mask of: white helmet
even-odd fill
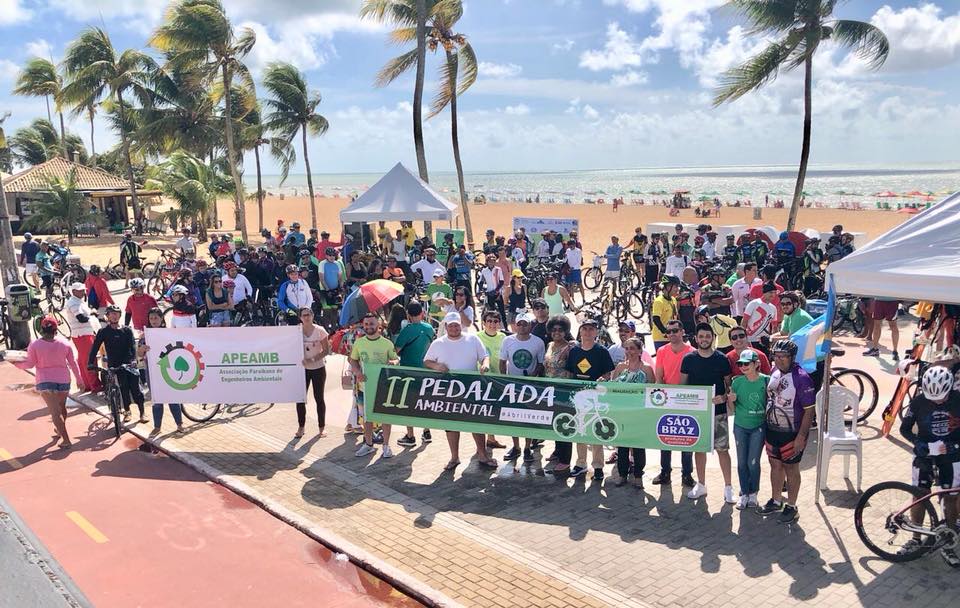
[[[960,369],[958,369],[955,374],[954,379],[953,390],[956,392],[960,392]]]
[[[181,285],[174,285],[171,290],[171,294],[175,294],[178,293],[183,294],[185,295],[189,293],[189,291],[185,286]]]
[[[136,277],[129,280],[129,285],[131,289],[140,288],[144,288],[146,284],[144,280],[140,277]]]
[[[954,384],[954,376],[948,368],[941,366],[931,366],[923,375],[921,383],[923,395],[928,399],[932,401],[940,401],[946,398],[952,389]]]

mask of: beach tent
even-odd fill
[[[398,163],[376,183],[340,212],[341,223],[348,224],[354,222],[397,221],[452,220],[456,212],[457,206],[437,193],[400,163]]]
[[[845,258],[830,265],[826,271],[834,278],[837,293],[912,301],[920,299],[942,303],[960,304],[960,191],[904,222]]]

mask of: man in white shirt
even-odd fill
[[[762,283],[757,274],[757,267],[755,263],[745,263],[743,271],[743,277],[734,282],[731,288],[733,300],[731,304],[731,315],[739,319],[744,315],[746,306],[749,301],[749,294],[750,290],[753,286]]]
[[[553,242],[549,231],[542,234],[542,239],[537,243],[535,256],[542,260],[550,257],[552,253],[552,248]]]
[[[194,258],[196,254],[196,241],[191,236],[191,232],[190,228],[184,228],[182,232],[183,236],[176,241],[176,247],[180,250],[184,257],[190,258]]]
[[[78,353],[78,360],[84,362],[88,360],[95,336],[100,327],[98,320],[86,302],[86,289],[84,283],[76,282],[70,286],[71,296],[64,305],[63,314],[70,329],[72,341]],[[80,365],[81,377],[87,390],[92,392],[96,392],[102,389],[98,374],[86,369],[85,365]]]
[[[253,299],[253,288],[249,281],[244,275],[239,272],[239,267],[234,262],[228,262],[224,264],[224,269],[227,271],[228,279],[234,281],[233,302],[235,305],[247,299]]]
[[[489,356],[485,347],[476,334],[463,332],[460,315],[455,312],[448,312],[444,318],[445,335],[431,343],[424,358],[424,366],[440,373],[455,371],[478,371],[482,374],[489,372]],[[497,461],[486,454],[485,435],[481,433],[472,433],[476,448],[476,455],[479,466],[493,469],[497,468]],[[446,435],[451,454],[451,458],[444,470],[453,471],[459,463],[459,446],[460,432],[447,430]]]
[[[750,343],[752,348],[759,350],[765,354],[770,354],[765,345],[773,331],[778,311],[772,303],[772,299],[776,294],[776,286],[772,283],[763,284],[761,298],[752,300],[746,305],[741,323],[747,334],[747,339]]]
[[[421,276],[421,280],[425,283],[432,281],[436,270],[440,270],[444,275],[446,272],[445,266],[436,259],[436,250],[431,247],[424,250],[424,258],[412,265],[411,270],[415,272],[419,272]]]
[[[492,254],[488,254],[485,258],[485,266],[480,273],[483,280],[484,288],[484,294],[486,298],[486,310],[496,309],[500,314],[501,319],[505,318],[503,300],[501,296],[502,289],[506,281],[502,270],[497,264],[497,260],[496,256]]]
[[[582,271],[583,253],[581,249],[577,247],[577,243],[573,238],[567,241],[567,248],[563,252],[564,257],[569,270],[564,280],[568,292],[572,295],[574,291],[578,291],[584,300],[584,294],[582,286]]]
[[[516,333],[506,337],[501,345],[499,356],[499,373],[514,376],[542,376],[545,353],[545,345],[543,340],[536,337],[531,334],[534,318],[529,312],[523,311],[516,318]],[[519,437],[512,437],[513,447],[505,454],[504,459],[510,461],[517,460],[521,455]],[[526,438],[523,453],[524,462],[533,462],[533,456],[530,438]]]
[[[707,259],[713,259],[716,255],[716,245],[717,233],[713,231],[706,232],[706,240],[703,245],[702,248]]]
[[[666,258],[665,267],[665,274],[671,275],[680,278],[682,275],[684,270],[689,264],[689,258],[683,252],[683,248],[679,245],[673,247],[673,254]]]

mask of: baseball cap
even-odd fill
[[[634,322],[629,320],[625,321],[621,321],[618,325],[618,327],[628,327],[630,330],[635,331],[636,327]]]
[[[768,282],[763,285],[762,289],[762,293],[776,292],[776,287],[773,282]]]
[[[581,327],[591,326],[596,328],[600,328],[598,322],[594,319],[586,319],[581,323]]]
[[[523,271],[519,269],[514,269],[511,273],[513,277],[523,277],[524,275]]]
[[[449,324],[454,323],[458,325],[462,325],[460,314],[456,312],[450,312],[445,315],[443,320],[445,324]]]
[[[746,349],[741,352],[738,359],[738,363],[746,363],[755,362],[759,361],[759,356],[754,350]]]
[[[439,269],[435,269],[432,276],[435,278],[436,277],[443,276],[446,274],[443,270],[438,268]]]
[[[70,289],[72,291],[81,290],[85,290],[86,288],[84,283],[78,282],[74,282],[76,283],[71,284]]]
[[[524,310],[524,311],[517,314],[516,318],[516,322],[523,322],[532,323],[535,321],[535,317],[528,311]]]

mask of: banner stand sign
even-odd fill
[[[549,231],[560,234],[566,240],[572,230],[579,232],[579,219],[552,218],[515,217],[513,220],[513,232],[515,233],[521,226],[534,244],[542,240],[542,236],[544,232]]]
[[[303,333],[299,326],[275,327],[201,328],[147,328],[145,332],[146,344],[150,347],[147,358],[152,399],[158,403],[304,403],[306,395],[303,366]]]
[[[395,366],[366,365],[365,415],[368,420],[396,425],[613,446],[709,452],[713,445],[713,388],[707,387],[582,381],[508,376],[462,372],[440,374],[427,369]]]

